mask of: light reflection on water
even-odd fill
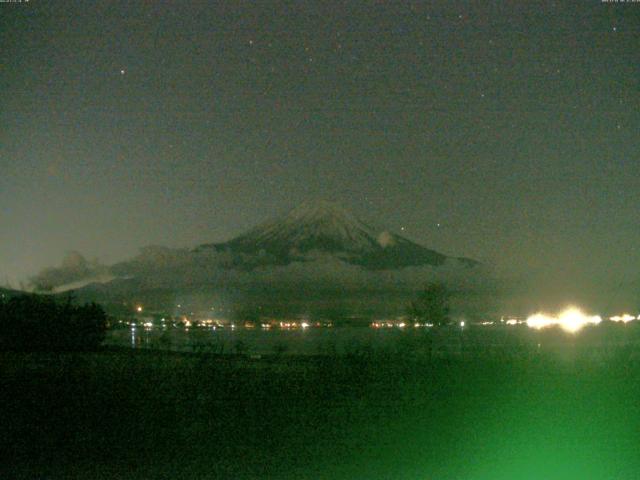
[[[386,350],[391,352],[409,349],[428,349],[437,353],[457,353],[470,350],[512,349],[520,351],[555,349],[567,350],[582,347],[599,350],[626,345],[640,346],[640,329],[630,325],[620,325],[612,328],[594,327],[585,328],[578,336],[567,334],[561,330],[537,331],[524,327],[482,327],[430,329],[379,329],[359,327],[309,328],[290,330],[275,329],[213,328],[197,328],[185,329],[173,327],[135,328],[109,330],[105,344],[135,348],[218,353],[242,353],[252,355],[283,353],[299,355],[327,355]]]

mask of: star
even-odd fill
[[[126,72],[125,69],[121,69],[120,72],[121,75],[125,75]]]

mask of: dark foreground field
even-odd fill
[[[82,354],[0,354],[0,478],[57,479],[240,479],[251,478],[296,479],[532,479],[638,479],[640,474],[640,370],[632,352],[615,352],[604,358],[560,358],[535,354],[430,360],[362,353],[340,358],[223,359],[210,356],[128,351],[108,351]]]

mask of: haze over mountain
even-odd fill
[[[314,204],[303,204],[282,217],[264,223],[226,242],[200,245],[192,249],[177,249],[157,246],[145,247],[135,258],[109,266],[88,262],[78,253],[70,254],[61,267],[46,269],[31,280],[36,289],[54,291],[76,289],[78,295],[101,301],[119,301],[152,295],[155,303],[173,304],[176,297],[213,296],[220,302],[236,305],[278,303],[280,310],[292,305],[308,311],[308,302],[317,302],[335,307],[346,299],[353,305],[372,305],[371,291],[379,292],[376,301],[385,302],[381,297],[403,297],[421,287],[428,281],[437,280],[447,282],[455,289],[473,290],[483,275],[482,266],[474,260],[449,256],[429,249],[390,231],[366,223],[329,201]],[[163,291],[164,299],[158,300],[158,291]]]

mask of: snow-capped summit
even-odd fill
[[[281,218],[261,224],[248,232],[224,243],[203,245],[195,249],[199,251],[213,249],[241,255],[251,263],[265,264],[266,263],[285,264],[295,261],[305,261],[320,255],[330,255],[351,264],[355,264],[371,269],[395,269],[413,265],[442,265],[448,257],[439,253],[421,246],[407,239],[383,229],[378,229],[362,221],[350,212],[331,202],[320,201],[304,203]],[[465,259],[468,264],[476,263]]]
[[[260,225],[228,243],[234,250],[253,250],[256,245],[268,251],[282,253],[293,251],[300,253],[305,253],[310,251],[333,252],[357,252],[370,251],[376,247],[376,232],[349,212],[330,202],[323,201],[315,203],[305,203],[292,210],[285,217]]]

